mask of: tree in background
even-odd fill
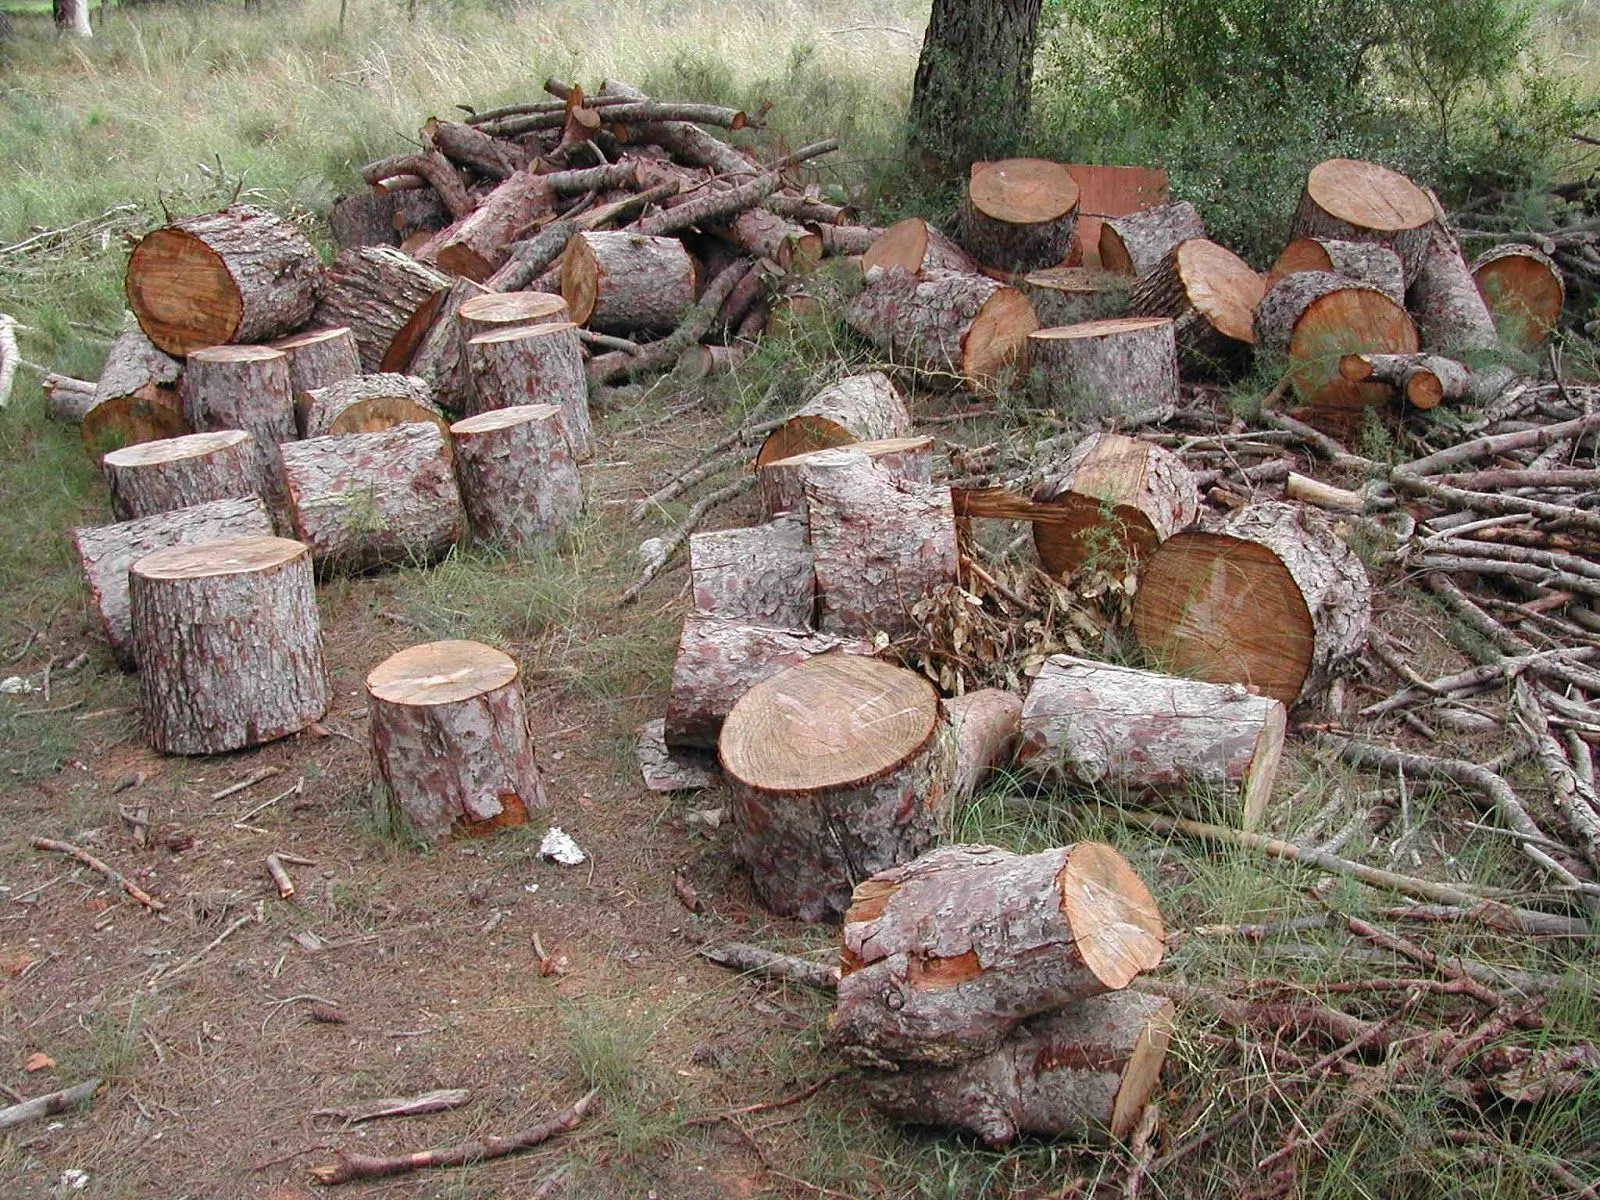
[[[88,0],[52,0],[52,12],[58,34],[62,35],[69,34],[84,38],[92,37],[89,15]]]
[[[914,145],[926,155],[959,167],[977,159],[1001,157],[1014,148],[1025,134],[1029,118],[1035,48],[1041,9],[1040,0],[934,0],[915,77],[909,118]]]

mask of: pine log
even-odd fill
[[[1159,264],[1139,279],[1130,297],[1129,314],[1173,318],[1179,365],[1185,378],[1231,378],[1247,363],[1256,338],[1251,322],[1265,290],[1262,278],[1237,256],[1208,239],[1194,238],[1179,244]]]
[[[1405,274],[1399,255],[1390,247],[1377,243],[1353,242],[1324,238],[1301,237],[1292,240],[1279,255],[1268,275],[1268,288],[1287,275],[1305,271],[1328,272],[1376,287],[1397,304],[1404,304]]]
[[[1499,344],[1495,323],[1455,237],[1443,221],[1442,213],[1429,230],[1428,242],[1407,288],[1405,303],[1414,317],[1422,348],[1454,355],[1495,349]]]
[[[1214,684],[1055,654],[1032,682],[1022,713],[1018,762],[1047,779],[1102,788],[1117,798],[1167,797],[1192,809],[1197,804],[1238,812],[1238,828],[1255,830],[1271,795],[1281,757],[1286,724],[1285,706],[1277,700],[1252,694],[1236,684]]]
[[[348,327],[355,339],[364,371],[378,371],[394,338],[424,303],[450,286],[449,277],[398,249],[374,246],[341,251],[327,272],[326,288],[313,320],[318,327]]]
[[[829,1037],[848,1059],[870,1065],[889,1060],[946,1067],[994,1050],[1023,1019],[1127,986],[1140,973],[1158,966],[1163,952],[1163,921],[1148,888],[1114,849],[1098,842],[1084,842],[1023,856],[990,846],[950,845],[886,869],[857,885],[841,929],[841,975]]]
[[[478,537],[512,546],[527,554],[552,547],[582,508],[582,491],[561,408],[549,404],[537,404],[501,408],[459,421],[450,427],[455,447],[456,470],[466,510]]]
[[[319,569],[361,571],[384,565],[431,561],[457,543],[465,529],[465,515],[453,472],[447,431],[432,422],[408,422],[377,432],[315,437],[279,447],[295,536],[310,547]]]
[[[814,622],[815,592],[811,555],[803,523],[789,517],[753,527],[692,534],[688,542],[694,613],[723,620],[785,628],[807,628]]]
[[[710,226],[760,204],[780,183],[780,176],[775,172],[768,172],[733,187],[702,187],[691,177],[682,181],[677,198],[667,204],[662,210],[641,219],[632,229],[634,234],[653,236],[679,234],[695,226]]]
[[[886,352],[893,363],[927,374],[930,383],[945,386],[964,386],[983,393],[1003,385],[1038,321],[1022,293],[982,276],[934,272],[914,276],[894,266],[868,278],[866,287],[847,305],[844,319],[855,331]]]
[[[255,496],[260,483],[260,468],[251,433],[241,430],[222,430],[148,442],[107,453],[101,463],[109,490],[113,513],[121,522],[219,500]]]
[[[1471,265],[1471,274],[1493,318],[1499,336],[1506,344],[1531,352],[1543,344],[1557,325],[1567,295],[1562,273],[1551,258],[1529,245],[1509,244],[1493,248],[1478,257]]]
[[[771,912],[812,922],[838,918],[850,903],[851,888],[869,875],[916,856],[934,844],[943,821],[946,795],[954,777],[954,746],[936,691],[921,675],[874,659],[831,652],[772,675],[745,692],[728,713],[719,738],[719,755],[732,799],[735,855],[749,872],[756,896]]]
[[[1138,210],[1124,216],[1107,218],[1102,221],[1098,245],[1101,267],[1108,271],[1136,277],[1143,276],[1158,267],[1170,251],[1185,240],[1206,237],[1204,222],[1195,206],[1185,200]]]
[[[1037,330],[1029,335],[1030,389],[1039,407],[1058,409],[1068,420],[1094,422],[1173,405],[1179,400],[1175,321],[1164,317],[1117,317],[1068,326]]]
[[[363,179],[371,185],[389,187],[388,181],[395,180],[397,176],[420,177],[430,184],[453,218],[458,219],[465,217],[476,207],[476,198],[467,192],[461,172],[442,154],[426,145],[421,153],[398,155],[366,165],[361,171]]]
[[[553,213],[554,193],[549,182],[530,168],[516,172],[492,191],[489,196],[439,240],[434,249],[433,258],[441,270],[481,283],[507,260],[509,246],[541,217]]]
[[[142,732],[157,752],[188,755],[225,753],[294,734],[325,715],[330,698],[309,552],[300,542],[274,537],[255,537],[167,547],[139,559],[128,571],[135,650],[140,669]]]
[[[467,339],[508,327],[567,322],[570,318],[570,311],[564,298],[552,293],[528,291],[483,294],[464,300],[456,313],[463,337]]]
[[[692,614],[685,618],[672,675],[664,734],[668,747],[697,747],[715,749],[724,720],[737,701],[754,686],[784,670],[827,652],[870,656],[874,649],[866,642],[812,632],[805,627],[783,628]]]
[[[473,641],[440,641],[409,647],[382,661],[366,678],[373,760],[388,792],[389,802],[417,835],[438,842],[456,831],[473,834],[526,823],[530,812],[549,805],[536,763],[517,663],[503,652]]]
[[[307,438],[364,433],[374,433],[408,422],[429,422],[445,430],[448,424],[432,398],[431,389],[418,377],[389,373],[359,376],[338,382],[303,397],[303,424]]]
[[[678,161],[691,166],[706,167],[725,175],[753,174],[759,169],[735,149],[690,123],[678,121],[658,121],[639,126],[635,131],[634,141],[653,143],[665,149]],[[651,97],[616,79],[605,79],[599,93],[601,98],[619,98],[639,102],[648,102]]]
[[[1059,327],[1123,315],[1127,311],[1132,284],[1128,276],[1112,272],[1082,268],[1051,268],[1021,276],[1015,285],[1031,303],[1041,327]]]
[[[66,423],[80,423],[95,403],[95,383],[52,372],[43,377],[41,387],[50,419]]]
[[[820,199],[809,190],[806,195],[798,195],[791,192],[781,192],[770,197],[764,203],[768,209],[792,220],[810,225],[838,227],[865,228],[849,224],[856,219],[858,210],[852,205],[838,205]],[[874,238],[884,230],[873,230]]]
[[[562,259],[561,289],[574,321],[607,332],[627,334],[639,332],[669,332],[681,322],[696,299],[697,279],[696,265],[678,238],[663,236],[647,236],[626,232],[584,232],[572,238]]]
[[[956,767],[949,795],[951,805],[960,803],[975,794],[991,772],[1002,768],[1011,762],[1019,734],[1023,701],[1013,694],[996,688],[985,688],[945,700],[946,713],[954,736]]]
[[[270,456],[272,445],[298,437],[287,354],[266,345],[221,345],[195,349],[188,355],[179,389],[186,420],[196,430],[243,429],[252,433]]]
[[[466,346],[473,382],[473,399],[470,410],[473,415],[498,408],[547,403],[563,410],[565,429],[577,461],[593,456],[594,440],[588,409],[588,389],[577,326],[568,321],[530,326],[513,326],[473,337]]]
[[[1023,272],[1065,264],[1073,249],[1080,188],[1064,165],[1039,159],[1019,158],[973,164],[961,210],[959,240],[962,246],[985,266],[1007,272]]]
[[[700,345],[690,346],[681,353],[673,370],[674,377],[685,382],[694,382],[717,376],[730,374],[749,357],[750,349],[748,345],[736,344],[732,345]]]
[[[1348,354],[1341,357],[1339,367],[1341,376],[1348,381],[1381,383],[1397,390],[1413,407],[1424,410],[1434,408],[1445,400],[1482,402],[1499,391],[1497,376],[1491,375],[1481,381],[1465,366],[1451,359],[1432,354]]]
[[[451,161],[489,178],[503,181],[515,176],[526,164],[528,153],[515,143],[497,138],[469,124],[451,121],[443,121],[430,117],[422,128],[423,141],[431,144]]]
[[[948,1067],[911,1067],[895,1072],[873,1072],[862,1079],[867,1098],[877,1109],[902,1122],[947,1126],[972,1132],[993,1150],[1010,1144],[1018,1134],[1037,1134],[1102,1145],[1127,1139],[1156,1088],[1173,1028],[1173,1001],[1145,993],[1124,991],[1094,996],[1022,1023],[987,1055]]]
[[[355,338],[347,327],[311,330],[274,341],[270,346],[286,354],[292,392],[297,400],[301,395],[359,375],[362,369]]]
[[[865,455],[875,466],[895,477],[922,484],[932,483],[933,438],[928,435],[849,442],[848,450]],[[811,451],[763,463],[758,468],[758,483],[764,509],[769,519],[782,514],[790,514],[803,521],[807,519],[803,477],[812,455],[827,452]]]
[[[812,451],[862,441],[904,437],[911,432],[911,419],[901,395],[889,378],[879,371],[844,377],[818,392],[764,440],[755,460],[756,467]]]
[[[874,227],[835,224],[813,223],[807,227],[814,231],[820,240],[822,254],[826,257],[849,257],[864,256],[882,235],[885,230]]]
[[[1063,578],[1088,565],[1120,575],[1136,569],[1172,534],[1193,524],[1199,513],[1199,496],[1195,478],[1177,455],[1157,445],[1113,433],[1097,433],[1079,442],[1059,466],[1050,468],[1032,496],[1033,504],[1052,510],[1033,516],[1034,541],[1041,563],[1048,573]]]
[[[403,373],[421,378],[430,387],[434,399],[441,407],[455,411],[467,411],[470,406],[474,389],[465,348],[466,341],[458,316],[461,306],[487,294],[481,284],[462,278],[424,303],[398,333],[385,354],[381,364],[382,371]]]
[[[1290,706],[1314,698],[1364,644],[1370,620],[1370,585],[1362,561],[1340,540],[1330,520],[1317,510],[1272,501],[1244,507],[1219,520],[1203,521],[1196,530],[1174,534],[1145,562],[1131,622],[1138,641],[1167,669],[1214,683],[1240,683]]]
[[[821,262],[824,247],[822,236],[763,208],[752,207],[741,212],[721,231],[723,236],[758,259],[763,258],[775,263],[786,272],[799,274],[811,271]]]
[[[1431,226],[1435,220],[1435,208],[1428,194],[1407,178],[1386,168],[1365,161],[1337,158],[1324,161],[1310,171],[1290,231],[1291,239],[1301,237],[1381,244],[1394,250],[1402,261],[1407,287],[1414,280],[1428,245]]]
[[[262,500],[257,496],[216,501],[107,526],[75,528],[71,536],[83,570],[88,592],[113,655],[126,669],[136,665],[128,587],[129,568],[140,559],[157,550],[176,545],[190,545],[224,539],[271,535],[274,526]]]
[[[862,268],[865,273],[875,267],[884,268],[898,267],[913,275],[935,272],[979,274],[981,265],[954,242],[919,217],[910,217],[888,227],[863,254]]]
[[[94,401],[80,420],[80,435],[85,449],[94,459],[111,450],[144,442],[178,436],[191,431],[178,396],[178,384],[184,365],[156,347],[137,326],[122,331],[111,345],[99,379],[95,386]]]
[[[330,218],[335,244],[341,249],[380,245],[385,246],[398,246],[401,239],[395,223],[395,193],[370,188],[354,195],[337,197],[332,207]]]

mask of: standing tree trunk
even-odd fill
[[[1036,32],[1041,10],[1040,0],[934,0],[914,81],[909,120],[916,148],[943,161],[963,165],[977,159],[1003,157],[1012,147],[1017,132],[1026,126],[1029,111]]]
[[[69,34],[86,39],[92,37],[87,0],[53,0],[53,15],[58,34],[62,35]]]

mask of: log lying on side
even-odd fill
[[[1180,367],[1186,378],[1228,378],[1237,374],[1247,362],[1257,339],[1251,322],[1265,290],[1261,278],[1244,261],[1221,246],[1204,238],[1194,238],[1181,243],[1136,283],[1128,305],[1130,315],[1172,317]]]
[[[1029,336],[1030,390],[1038,406],[1057,409],[1071,420],[1094,421],[1125,416],[1175,404],[1178,398],[1178,372],[1174,321],[1164,317],[1117,317],[1068,326],[1037,330]]]
[[[948,800],[952,804],[960,803],[975,794],[991,772],[1010,762],[1018,739],[1023,702],[1019,697],[997,688],[986,688],[944,701],[954,740],[956,764]]]
[[[535,760],[517,664],[507,654],[477,642],[454,640],[415,645],[396,653],[374,668],[366,678],[373,760],[388,791],[389,801],[417,834],[438,842],[456,831],[472,834],[527,823],[529,811],[547,808],[548,802]]]
[[[1108,271],[1136,277],[1143,276],[1160,265],[1170,251],[1185,240],[1206,237],[1204,222],[1195,206],[1185,200],[1139,210],[1124,216],[1107,218],[1101,224],[1098,247],[1101,266]]]
[[[903,437],[911,432],[911,417],[899,392],[890,379],[879,371],[845,377],[819,391],[764,440],[755,461],[757,467],[808,452],[858,442]]]
[[[948,1066],[994,1050],[1023,1019],[1125,986],[1141,972],[1158,966],[1163,952],[1163,923],[1150,891],[1116,851],[1103,843],[1086,842],[1023,856],[990,846],[946,845],[913,861],[887,869],[856,886],[841,932],[841,977],[829,1037],[847,1059],[870,1066],[888,1061]]]
[[[191,755],[224,753],[294,734],[326,714],[329,698],[310,554],[302,543],[277,537],[254,537],[168,547],[139,559],[130,569],[129,580],[135,648],[140,670],[141,728],[153,748],[162,753]]]
[[[336,246],[340,249],[379,245],[398,246],[401,240],[395,221],[395,193],[376,189],[371,189],[352,195],[338,197],[333,203],[329,218]]]
[[[865,252],[861,264],[864,272],[879,268],[898,267],[913,275],[935,272],[977,274],[981,269],[979,264],[953,241],[919,217],[911,217],[889,226]]]
[[[648,236],[625,232],[583,232],[569,242],[561,265],[561,291],[575,322],[610,333],[669,332],[681,323],[696,299],[697,267],[681,241],[671,236]]]
[[[80,419],[80,435],[86,451],[95,458],[108,451],[143,442],[179,436],[193,430],[183,414],[177,386],[184,367],[180,361],[157,349],[140,328],[134,327],[121,332],[110,347],[101,375],[94,387],[94,401]]]
[[[720,619],[781,628],[806,628],[813,624],[815,605],[814,573],[805,523],[785,516],[755,527],[692,534],[689,546],[691,589],[695,613]]]
[[[562,410],[552,405],[525,405],[498,409],[456,422],[450,429],[455,449],[456,470],[466,511],[478,536],[533,554],[554,545],[582,508],[581,484]]]
[[[856,256],[864,255],[885,231],[880,228],[848,225],[817,224],[812,227],[820,239],[823,255],[827,257]]]
[[[1097,996],[1023,1022],[993,1052],[950,1067],[910,1067],[894,1072],[872,1072],[862,1079],[868,1099],[877,1109],[901,1121],[969,1130],[992,1148],[1004,1147],[1022,1133],[1061,1137],[1080,1143],[1103,1144],[1128,1138],[1156,1087],[1173,1029],[1173,1004],[1167,998],[1124,990]]]
[[[874,659],[830,652],[774,675],[744,693],[728,714],[719,738],[719,753],[732,799],[735,855],[748,870],[757,898],[773,912],[812,922],[837,918],[849,904],[852,888],[866,876],[924,852],[937,839],[954,773],[953,742],[936,691],[921,675]]]
[[[1395,389],[1415,408],[1427,410],[1447,401],[1485,404],[1504,390],[1512,376],[1508,370],[1492,368],[1483,372],[1474,372],[1455,360],[1432,354],[1346,354],[1339,359],[1341,377],[1352,382],[1383,383]]]
[[[1372,163],[1338,157],[1324,161],[1310,171],[1290,231],[1291,239],[1300,237],[1381,244],[1395,251],[1402,261],[1407,287],[1415,277],[1427,248],[1436,213],[1429,195],[1402,175]]]
[[[102,459],[102,470],[107,481],[113,513],[121,522],[215,501],[257,495],[260,479],[259,461],[251,433],[241,430],[222,430],[148,442],[109,453]]]
[[[465,300],[458,309],[457,316],[463,336],[467,339],[509,327],[568,322],[570,311],[565,300],[559,295],[544,292],[520,291],[503,293],[488,293]]]
[[[436,402],[445,409],[464,412],[470,405],[473,387],[465,346],[466,341],[457,315],[462,305],[487,294],[481,284],[463,278],[454,280],[449,288],[426,301],[396,335],[384,355],[381,365],[382,371],[415,375],[428,385]]]
[[[1557,325],[1564,305],[1566,293],[1564,278],[1553,260],[1532,246],[1511,243],[1488,250],[1471,264],[1472,277],[1490,312],[1501,341],[1526,351],[1533,351],[1543,344]]]
[[[1291,240],[1275,261],[1268,277],[1269,288],[1287,275],[1307,271],[1326,272],[1346,277],[1376,287],[1397,304],[1404,304],[1405,274],[1399,255],[1390,247],[1376,243],[1352,242],[1326,238],[1299,237]]]
[[[1113,433],[1100,433],[1081,440],[1061,465],[1051,468],[1032,496],[1034,506],[1048,506],[1051,511],[1033,516],[1034,541],[1042,565],[1049,574],[1064,577],[1089,564],[1121,575],[1139,566],[1168,536],[1194,523],[1200,509],[1196,480],[1177,455],[1154,444]]]
[[[1051,268],[1027,274],[1017,279],[1015,285],[1031,303],[1041,327],[1067,326],[1124,315],[1129,304],[1132,280],[1127,275],[1087,268]]]
[[[295,227],[266,209],[239,203],[219,212],[187,218],[146,235],[131,253],[124,280],[130,308],[153,343],[171,355],[181,356],[205,346],[266,341],[302,327],[313,314],[322,288],[322,267],[313,246]]]
[[[484,282],[506,261],[510,244],[539,217],[553,212],[554,195],[547,181],[530,169],[518,171],[494,189],[478,207],[440,236],[432,246],[432,257],[441,270],[480,283]]]
[[[748,358],[751,348],[748,344],[729,345],[700,345],[690,346],[681,353],[673,370],[674,377],[685,382],[693,382],[731,373]]]
[[[80,423],[95,403],[95,386],[93,382],[51,372],[43,378],[41,385],[50,419],[66,423]]]
[[[1329,518],[1314,509],[1273,501],[1249,506],[1167,539],[1145,563],[1131,621],[1138,641],[1170,670],[1215,683],[1240,683],[1291,706],[1314,697],[1364,644],[1370,621],[1370,585],[1362,561],[1340,540]]]
[[[1052,656],[1032,683],[1022,713],[1018,761],[1040,776],[1104,788],[1135,797],[1160,796],[1179,804],[1215,802],[1239,813],[1237,826],[1249,831],[1257,828],[1276,779],[1286,725],[1286,711],[1278,700],[1251,694],[1237,684],[1218,685],[1060,655]]]
[[[284,353],[287,360],[292,392],[297,396],[361,374],[361,361],[354,337],[347,327],[308,330],[271,342],[271,347]]]
[[[932,480],[933,456],[933,439],[930,435],[872,440],[846,443],[849,450],[866,456],[875,466],[895,477],[916,483],[927,484]],[[758,467],[758,485],[764,509],[770,519],[788,513],[804,522],[807,512],[803,485],[804,474],[814,455],[827,451],[812,451],[764,463]]]
[[[636,140],[653,143],[665,149],[677,161],[693,166],[705,167],[724,175],[754,174],[758,168],[735,149],[693,124],[683,121],[663,120],[638,126]],[[602,82],[600,97],[619,98],[642,103],[651,100],[648,95],[619,80],[607,79]],[[550,88],[553,80],[545,85]]]
[[[1452,354],[1493,349],[1499,345],[1495,324],[1453,233],[1446,226],[1441,212],[1429,231],[1428,243],[1407,288],[1406,303],[1415,320],[1421,344],[1426,349]]]
[[[814,270],[822,259],[824,247],[822,235],[790,221],[763,208],[749,208],[738,214],[722,232],[722,236],[757,259],[766,258],[787,272],[801,274]]]
[[[984,266],[1007,272],[1023,272],[1065,264],[1074,249],[1080,195],[1077,183],[1064,165],[1040,159],[1019,158],[973,164],[960,215],[959,243]]]
[[[301,420],[307,438],[363,433],[374,433],[408,422],[428,422],[446,430],[447,423],[432,397],[432,391],[424,381],[414,376],[390,373],[352,377],[300,397]]]
[[[341,251],[327,271],[324,295],[313,317],[316,326],[349,328],[356,342],[363,370],[379,371],[384,357],[396,336],[424,303],[450,287],[449,277],[396,248],[371,246]]]
[[[498,408],[531,404],[549,404],[562,409],[567,434],[576,459],[583,461],[594,454],[594,438],[588,410],[588,389],[577,326],[569,322],[503,328],[473,337],[466,345],[473,384],[471,412],[477,414]]]

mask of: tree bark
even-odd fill
[[[423,304],[395,337],[385,354],[381,365],[383,370],[417,376],[429,385],[436,403],[453,411],[469,411],[473,385],[465,348],[466,341],[458,316],[461,306],[487,294],[482,286],[463,277]]]
[[[1401,259],[1407,287],[1414,280],[1428,245],[1436,211],[1428,194],[1404,176],[1372,163],[1348,159],[1329,159],[1317,165],[1309,174],[1290,231],[1291,239],[1301,237],[1382,244],[1394,250]]]
[[[1405,302],[1414,317],[1421,345],[1427,349],[1452,354],[1492,350],[1500,344],[1495,324],[1453,233],[1445,226],[1442,217],[1431,227],[1429,240],[1408,287]]]
[[[467,342],[467,354],[473,380],[472,415],[499,408],[532,404],[550,404],[562,409],[565,427],[576,460],[586,460],[594,453],[594,439],[588,409],[588,389],[577,326],[569,322],[528,326],[515,326],[480,335]]]
[[[1000,272],[1017,273],[1067,264],[1075,246],[1079,188],[1065,165],[1039,159],[1019,158],[972,163],[968,187],[959,215],[959,242],[980,264]]]
[[[976,275],[982,270],[977,261],[957,244],[919,217],[911,217],[898,222],[884,230],[863,254],[862,267],[864,272],[877,268],[898,267],[913,275],[935,272],[951,272]]]
[[[733,147],[689,123],[676,121],[660,121],[638,126],[635,141],[654,143],[662,147],[678,161],[690,166],[705,167],[725,175],[755,174],[758,168]],[[618,80],[606,78],[601,85],[600,96],[642,102],[651,100],[648,95]]]
[[[1023,701],[1013,694],[996,688],[986,688],[944,701],[955,744],[955,772],[949,795],[951,805],[960,803],[974,795],[992,771],[1000,770],[1011,762],[1019,734]]]
[[[795,274],[803,274],[815,269],[823,255],[823,240],[820,234],[807,229],[763,208],[751,207],[738,214],[721,233],[724,237],[756,258],[765,258],[775,263],[785,271]]]
[[[1504,388],[1505,378],[1493,369],[1480,376],[1452,359],[1430,354],[1349,354],[1341,357],[1339,367],[1342,377],[1349,381],[1382,383],[1398,390],[1413,407],[1424,410],[1434,408],[1445,400],[1487,403]]]
[[[1186,200],[1143,209],[1124,216],[1105,218],[1101,224],[1098,251],[1102,268],[1110,272],[1140,277],[1155,269],[1177,245],[1192,238],[1204,238],[1206,234],[1204,223],[1197,209]]]
[[[113,450],[143,442],[179,436],[193,431],[185,417],[177,389],[184,364],[160,350],[136,326],[122,331],[111,345],[99,379],[95,385],[94,400],[80,421],[80,436],[87,452],[94,458]]]
[[[1011,148],[1029,115],[1035,42],[1040,13],[1040,0],[934,0],[913,84],[909,121],[914,146],[938,160],[961,166],[978,159],[1000,157]]]
[[[373,246],[341,251],[328,271],[325,292],[313,319],[318,327],[348,327],[355,339],[364,371],[378,371],[394,338],[424,303],[450,286],[449,277],[398,249]]]
[[[1193,238],[1179,244],[1161,262],[1138,280],[1130,297],[1129,314],[1172,317],[1180,368],[1185,378],[1228,379],[1238,374],[1248,362],[1256,337],[1251,321],[1265,290],[1261,278],[1243,260],[1207,238]]]
[[[441,270],[481,283],[507,260],[509,246],[541,216],[553,212],[554,194],[545,178],[528,169],[517,172],[491,192],[486,200],[439,239],[433,249],[433,258]]]
[[[901,395],[889,378],[879,371],[845,377],[818,392],[764,440],[755,461],[757,467],[808,452],[858,442],[903,437],[911,432],[911,418]]]
[[[1037,330],[1029,336],[1031,390],[1039,407],[1058,409],[1068,420],[1096,422],[1174,405],[1178,399],[1178,373],[1174,321],[1164,317],[1119,317],[1063,327]]]
[[[299,436],[295,405],[285,353],[264,345],[230,345],[200,348],[189,353],[178,388],[187,424],[198,432],[238,428],[250,432],[256,461],[257,489],[275,511],[282,504],[283,488],[276,447]]]
[[[59,35],[70,35],[88,40],[93,37],[87,0],[52,0],[53,20]]]
[[[865,455],[875,466],[896,478],[919,484],[931,484],[933,460],[933,439],[929,436],[909,436],[847,443],[850,452]],[[812,451],[764,463],[758,467],[758,484],[764,508],[770,520],[784,513],[805,522],[807,518],[803,478],[812,455],[826,451]]]
[[[1324,238],[1300,237],[1291,241],[1275,261],[1268,278],[1269,289],[1285,276],[1305,271],[1328,272],[1376,287],[1397,304],[1404,304],[1405,272],[1399,256],[1391,247],[1378,243],[1354,242]]]
[[[329,216],[335,242],[340,250],[367,246],[398,246],[401,240],[395,221],[396,211],[395,193],[370,189],[350,196],[340,196],[333,205]]]
[[[149,442],[109,453],[101,460],[115,517],[122,522],[219,500],[257,496],[260,478],[258,459],[251,433],[241,430],[223,430]]]
[[[781,628],[808,628],[814,623],[815,589],[812,559],[804,523],[790,518],[752,527],[692,534],[689,540],[689,559],[694,613],[722,620]]]
[[[607,332],[626,334],[638,332],[669,332],[681,322],[696,299],[697,272],[694,261],[677,237],[647,236],[626,232],[579,232],[569,244],[562,260],[561,290],[575,322]]]
[[[50,419],[61,422],[79,424],[95,404],[95,383],[52,372],[45,376],[41,385]]]
[[[270,346],[286,354],[292,392],[296,398],[297,416],[300,408],[299,396],[360,375],[362,369],[356,342],[350,330],[343,327],[311,330],[274,341]]]
[[[408,422],[430,422],[444,431],[448,426],[432,397],[431,389],[418,377],[389,373],[348,378],[304,395],[303,422],[306,438],[377,432]]]
[[[1016,281],[1015,285],[1029,301],[1042,328],[1069,326],[1123,315],[1128,309],[1132,282],[1128,276],[1106,271],[1083,268],[1053,268],[1027,274]]]
[[[459,421],[450,427],[455,446],[456,468],[466,511],[478,536],[517,548],[524,553],[535,553],[553,546],[582,508],[582,490],[561,408],[538,403],[498,409]]]
[[[1521,244],[1509,244],[1496,247],[1480,255],[1471,266],[1472,277],[1490,312],[1501,340],[1526,352],[1533,352],[1545,342],[1558,323],[1566,297],[1565,281],[1554,261],[1534,247]]]

